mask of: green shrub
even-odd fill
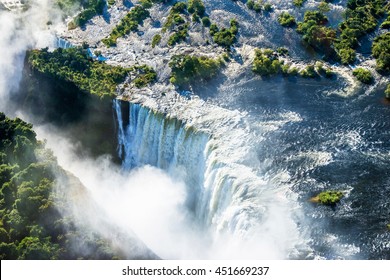
[[[57,49],[49,53],[47,49],[29,51],[28,58],[29,64],[35,69],[49,76],[52,76],[67,81],[72,82],[83,90],[99,96],[110,95],[116,95],[116,88],[119,83],[123,82],[125,78],[130,71],[131,70],[117,66],[112,66],[90,59],[86,50],[79,48],[71,48],[67,49]]]
[[[299,23],[298,22],[297,32],[303,35],[303,39],[311,46],[316,50],[323,53],[328,57],[332,57],[334,55],[333,44],[336,38],[336,32],[334,29],[324,26],[328,21],[327,17],[319,11],[306,11],[304,17],[304,21]]]
[[[173,46],[178,43],[185,40],[187,38],[188,34],[188,24],[183,25],[185,26],[180,26],[178,31],[174,32],[169,38],[168,40],[168,44],[169,46]]]
[[[374,41],[372,47],[372,51],[373,55],[376,59],[377,68],[378,70],[383,72],[388,73],[390,72],[390,34],[388,31],[387,33],[380,35],[374,39]]]
[[[191,14],[195,14],[200,18],[202,18],[205,14],[205,7],[202,0],[189,0],[188,3],[188,12]]]
[[[293,0],[293,4],[298,7],[302,7],[303,5],[307,0]]]
[[[203,26],[208,27],[211,25],[211,21],[210,21],[209,17],[204,17],[203,16],[202,21]]]
[[[170,82],[179,86],[184,86],[193,83],[195,83],[200,80],[207,80],[215,76],[218,72],[222,64],[222,62],[218,59],[213,59],[205,57],[200,57],[185,55],[174,55],[169,64],[172,70]]]
[[[290,67],[288,71],[288,74],[291,76],[296,76],[300,73],[299,72],[298,68],[294,67]]]
[[[81,3],[84,9],[69,23],[68,28],[69,29],[73,29],[77,27],[77,26],[81,26],[85,25],[88,21],[94,17],[94,16],[103,14],[104,8],[106,4],[106,0],[90,0],[88,1],[82,1]],[[65,4],[58,4],[60,5],[60,7]],[[63,2],[56,2],[59,3],[65,3]],[[71,2],[75,2],[77,1],[73,1]]]
[[[150,9],[153,5],[152,1],[150,0],[140,0],[140,3],[142,6],[143,7],[146,9]]]
[[[152,48],[153,48],[160,43],[162,38],[160,34],[157,34],[153,36],[152,41]]]
[[[263,11],[270,12],[274,9],[273,8],[272,5],[270,3],[266,3],[263,8],[265,10]]]
[[[381,24],[381,28],[385,29],[389,29],[390,27],[390,20],[388,19]]]
[[[138,25],[143,23],[146,18],[150,16],[149,11],[144,8],[142,5],[137,5],[130,10],[130,11],[113,30],[110,35],[106,38],[101,41],[108,47],[115,46],[118,38],[128,34],[133,31],[134,32],[138,30]]]
[[[211,24],[210,29],[210,35],[212,36],[215,43],[228,49],[236,42],[237,38],[236,38],[238,31],[238,22],[234,19],[233,18],[230,22],[230,28],[223,28],[219,30],[219,29],[215,24]]]
[[[306,78],[314,78],[318,77],[318,73],[316,72],[315,67],[314,65],[308,65],[307,67],[300,72],[301,77]]]
[[[136,75],[135,79],[132,81],[136,87],[141,88],[156,81],[157,77],[157,73],[154,70],[154,69],[146,65],[142,65],[140,66],[135,66],[131,68],[132,72]]]
[[[385,98],[390,99],[390,84],[387,84],[385,91]]]
[[[282,64],[280,68],[280,70],[283,75],[284,76],[288,76],[289,74],[290,69],[291,65],[289,64]]]
[[[324,1],[320,2],[320,3],[318,7],[318,10],[323,13],[329,12],[330,10],[329,3],[328,3]]]
[[[335,72],[333,72],[330,68],[326,68],[325,71],[324,75],[325,75],[326,78],[331,78],[335,76],[336,75]]]
[[[279,47],[279,49],[278,47],[276,51],[279,55],[283,56],[287,56],[289,53],[288,49],[284,47]]]
[[[278,20],[278,21],[282,26],[287,27],[291,27],[295,25],[296,23],[295,18],[287,12],[283,12],[279,15]]]
[[[373,78],[372,74],[369,70],[362,68],[357,68],[353,70],[353,74],[357,79],[358,80],[363,83],[367,84],[371,84],[373,82]]]
[[[264,9],[263,2],[262,0],[248,0],[246,4],[248,8],[248,9],[253,10],[258,13],[261,12],[262,9]],[[271,9],[270,8],[268,3],[267,9]]]
[[[337,51],[337,53],[340,59],[342,64],[352,64],[355,62],[356,58],[356,52],[354,49],[350,48],[346,47],[348,48],[340,48],[336,49]]]
[[[162,32],[167,32],[165,31],[174,27],[185,23],[185,22],[184,18],[180,15],[180,13],[184,13],[185,9],[184,12],[181,8],[175,9],[176,5],[174,5],[171,9],[167,19],[163,26]]]
[[[256,48],[255,53],[255,58],[253,63],[252,70],[253,72],[262,76],[266,76],[276,74],[281,70],[281,66],[282,64],[277,55],[270,49],[265,49],[261,50]]]
[[[254,0],[248,0],[246,4],[248,8],[248,9],[253,10],[254,8],[254,4],[255,4]]]
[[[185,19],[180,14],[185,14],[187,7],[186,3],[181,2],[177,2],[171,9],[167,19],[163,26],[162,32],[167,32],[165,31],[173,29],[175,30],[168,39],[168,45],[173,46],[178,43],[185,40],[188,36],[188,30],[189,26]],[[195,16],[195,14],[192,15]]]
[[[326,205],[334,205],[338,203],[341,199],[343,197],[343,193],[340,191],[323,191],[325,192],[321,192],[318,196],[319,202]]]
[[[349,0],[347,3],[347,8],[345,14],[345,20],[339,25],[340,35],[338,39],[334,44],[334,48],[339,58],[343,64],[350,64],[355,62],[356,58],[356,49],[358,45],[358,40],[363,36],[375,30],[380,18],[384,13],[386,1],[384,0]]]

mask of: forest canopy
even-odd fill
[[[111,259],[115,255],[107,249],[107,242],[97,236],[91,239],[91,234],[79,230],[69,217],[64,217],[59,210],[67,207],[67,201],[55,188],[59,184],[58,177],[66,182],[71,176],[59,167],[55,158],[49,150],[45,149],[44,143],[36,139],[36,134],[33,130],[31,125],[18,118],[10,119],[0,112],[0,259],[66,259],[89,258],[102,258]],[[74,241],[81,246],[89,246],[85,252],[72,249]]]
[[[28,61],[32,68],[37,70],[52,77],[68,81],[73,83],[83,91],[100,96],[115,96],[117,93],[117,85],[125,81],[128,74],[132,73],[134,86],[142,87],[156,80],[157,76],[154,70],[150,67],[145,65],[135,66],[129,68],[125,68],[118,66],[112,66],[99,61],[93,60],[89,55],[87,50],[77,46],[77,48],[59,49],[49,52],[47,48],[39,50],[33,50],[28,53]]]

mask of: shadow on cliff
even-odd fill
[[[15,105],[16,109],[27,113],[34,124],[47,124],[52,125],[77,144],[79,153],[96,157],[106,154],[111,155],[116,163],[117,162],[116,149],[117,144],[115,123],[112,105],[112,99],[108,97],[101,98],[80,90],[72,83],[49,76],[30,69],[29,64],[25,62],[21,83],[18,91],[12,95],[12,100]]]

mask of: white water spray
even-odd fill
[[[191,101],[187,102],[183,98],[179,106],[183,108],[180,114],[184,121],[191,119],[194,125],[190,126],[171,115],[166,115],[137,104],[115,101],[114,105],[118,120],[119,153],[126,169],[147,164],[162,168],[175,178],[180,178],[185,182],[187,199],[186,206],[191,219],[195,221],[198,234],[209,236],[203,247],[208,249],[196,257],[203,258],[274,258],[281,259],[291,257],[296,253],[294,248],[301,242],[297,226],[291,215],[299,213],[298,209],[292,209],[291,194],[285,186],[272,184],[258,174],[246,164],[250,150],[245,144],[249,134],[236,124],[244,125],[239,117],[234,122],[235,113],[216,107],[203,106],[208,115],[194,117],[191,110],[186,111]],[[221,116],[234,117],[224,124],[217,121]],[[170,108],[165,108],[167,112],[178,112]],[[160,106],[169,104],[161,102]],[[231,125],[225,125],[230,121]]]

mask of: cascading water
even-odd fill
[[[162,114],[155,113],[144,107],[138,104],[125,103],[121,107],[121,102],[117,100],[114,103],[118,121],[118,132],[119,154],[123,161],[123,168],[130,169],[139,166],[148,164],[162,169],[167,171],[175,177],[183,178],[188,187],[188,191],[192,193],[192,206],[197,199],[196,194],[198,193],[203,181],[204,167],[204,152],[206,144],[208,140],[208,136],[203,133],[197,133],[189,128],[187,130],[182,122],[176,119],[165,118]],[[124,109],[125,114],[121,113]]]
[[[231,130],[230,137],[226,132],[204,132],[199,123],[195,126],[191,126],[176,118],[155,111],[139,104],[115,100],[114,107],[117,116],[118,130],[118,152],[123,161],[123,168],[128,169],[145,165],[152,165],[167,171],[171,176],[182,179],[186,183],[187,207],[191,214],[193,220],[201,232],[210,236],[211,247],[217,252],[208,252],[207,257],[236,257],[280,258],[297,257],[295,249],[302,240],[299,236],[296,221],[292,218],[291,207],[287,198],[289,194],[288,190],[281,186],[272,185],[253,170],[242,162],[248,152],[244,144],[245,132],[235,135]],[[222,243],[228,240],[233,243],[231,250],[242,250],[231,252],[221,251]],[[206,125],[209,129],[217,124],[208,120]],[[242,138],[237,143],[234,137]],[[218,128],[224,129],[224,124]]]

